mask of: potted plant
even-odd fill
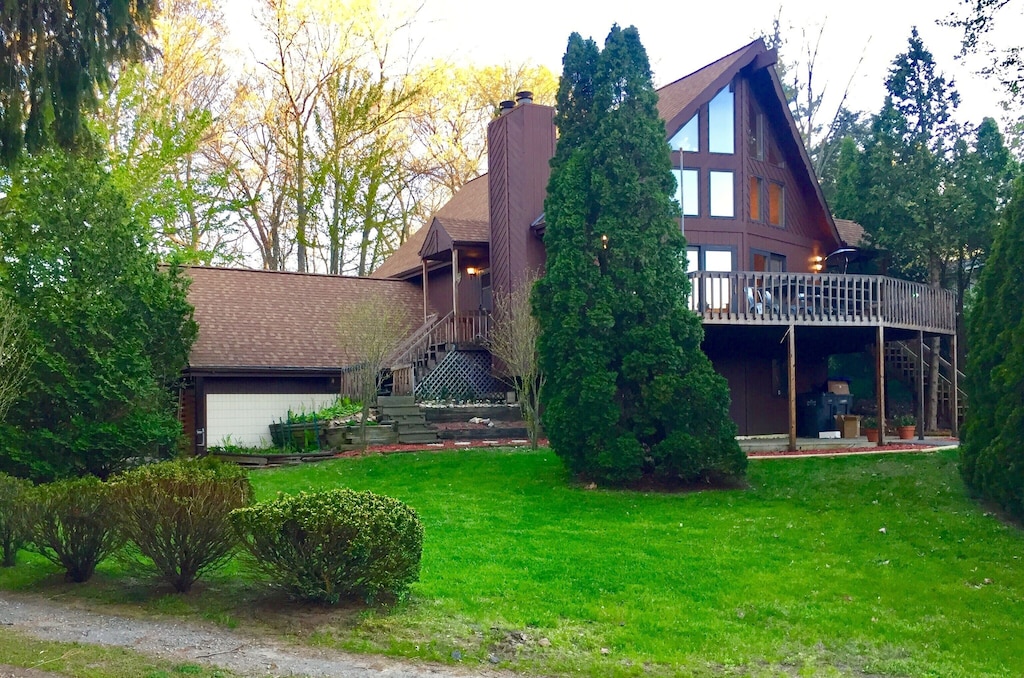
[[[863,418],[862,427],[862,431],[868,442],[877,443],[879,439],[878,421],[876,417],[872,416],[867,416]]]
[[[910,415],[900,415],[895,418],[895,424],[899,438],[903,440],[908,440],[914,438],[916,431],[916,420],[914,416]]]

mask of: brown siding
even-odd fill
[[[531,233],[530,225],[542,212],[550,170],[549,163],[555,150],[554,108],[534,104],[521,104],[491,123],[488,129],[488,149],[490,216],[490,262],[493,288],[496,294],[506,293],[515,287],[527,271],[542,269],[545,258],[542,242]]]
[[[194,384],[190,384],[182,389],[180,396],[178,416],[184,433],[181,447],[185,454],[193,455],[196,453],[195,440],[196,421],[195,410],[195,402],[196,396]]]

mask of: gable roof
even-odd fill
[[[375,279],[396,278],[405,278],[421,272],[421,261],[419,253],[429,229],[424,225],[415,232],[375,270],[368,276]]]
[[[357,362],[351,341],[346,341],[343,318],[365,304],[383,303],[397,309],[407,318],[410,331],[421,324],[423,315],[423,291],[414,284],[400,281],[258,270],[188,267],[183,271],[192,280],[187,298],[194,307],[199,333],[189,358],[190,370],[332,370]]]

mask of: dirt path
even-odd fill
[[[245,676],[291,676],[363,678],[506,678],[516,674],[491,670],[404,661],[371,655],[361,655],[293,645],[261,637],[251,636],[205,624],[137,619],[97,613],[66,607],[42,597],[0,592],[0,624],[24,634],[44,640],[124,647],[142,653],[175,661],[206,664],[228,669]],[[27,672],[0,664],[0,678],[53,675],[39,672]]]

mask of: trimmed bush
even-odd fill
[[[234,511],[231,518],[241,538],[262,569],[280,586],[302,600],[334,604],[344,598],[359,597],[371,602],[403,594],[409,585],[418,579],[422,549],[423,527],[415,511],[396,499],[367,492],[339,489],[318,493],[301,493],[295,496],[278,495],[277,499]]]
[[[153,565],[163,580],[169,583],[179,592],[186,593],[202,574],[221,565],[231,556],[239,542],[228,518],[231,511],[247,505],[253,494],[247,474],[237,466],[221,463],[212,458],[194,458],[147,465],[121,474],[112,481],[114,496],[121,520],[123,533]]]
[[[33,503],[30,499],[32,484],[28,481],[14,477],[0,472],[0,549],[2,549],[2,567],[11,567],[15,565],[17,551],[30,539],[33,511]]]
[[[30,547],[57,565],[66,568],[65,578],[76,583],[84,582],[91,578],[97,564],[119,548],[124,543],[117,526],[116,514],[111,499],[110,486],[93,476],[88,476],[78,479],[61,481],[39,486],[32,491],[36,511]]]

